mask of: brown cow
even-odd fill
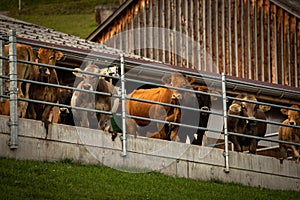
[[[267,123],[263,122],[253,121],[253,119],[267,120],[264,112],[269,111],[270,107],[253,103],[242,101],[242,100],[246,100],[257,101],[256,97],[253,95],[241,94],[235,97],[241,99],[241,101],[235,99],[230,106],[227,114],[235,115],[248,118],[244,119],[232,117],[227,117],[228,131],[230,132],[241,133],[241,134],[257,136],[264,137],[267,127]],[[235,151],[242,152],[243,150],[243,146],[249,146],[249,152],[255,155],[257,146],[259,140],[250,138],[236,136],[234,135],[229,135],[229,139],[234,145]]]
[[[58,91],[56,87],[47,86],[38,84],[32,84],[30,91],[30,98],[36,100],[51,102],[53,103],[57,103],[58,97]],[[28,112],[28,117],[33,119],[42,120],[44,123],[46,129],[48,132],[48,125],[52,122],[50,118],[51,109],[54,107],[50,105],[31,103],[30,102]],[[39,67],[35,67],[35,73],[34,71],[35,80],[40,82],[54,84],[59,84],[57,74],[55,68]],[[60,60],[64,54],[62,52],[50,49],[40,48],[37,52],[37,57],[36,61],[39,63],[51,65],[55,65],[57,60]]]
[[[9,99],[5,99],[5,100],[4,102],[0,102],[0,115],[10,115],[10,103]]]
[[[74,122],[72,112],[70,108],[64,106],[59,108],[59,116],[58,123],[60,123],[68,125],[75,125]],[[58,103],[60,104],[67,105],[71,105],[72,91],[73,90],[68,89],[58,88]]]
[[[278,139],[284,141],[296,143],[300,143],[300,129],[291,127],[281,126],[279,128],[279,134]],[[281,111],[283,114],[288,116],[288,119],[284,120],[282,124],[287,124],[295,126],[300,126],[300,112],[299,110],[281,109]],[[280,151],[282,155],[281,161],[282,160],[287,158],[287,148],[291,148],[293,152],[293,157],[298,163],[299,159],[299,146],[292,145],[286,144],[280,144]],[[291,108],[299,109],[300,108],[296,105],[292,105]]]
[[[180,109],[175,107],[158,105],[150,103],[143,102],[131,100],[126,101],[126,111],[127,115],[129,115],[146,118],[150,118],[159,120],[179,123],[181,118],[181,113]],[[179,127],[174,125],[169,126],[161,123],[150,122],[149,120],[142,120],[130,118],[126,118],[126,123],[128,128],[128,132],[131,134],[143,135],[147,133],[148,137],[173,140],[177,133]],[[177,90],[167,88],[159,87],[160,88],[142,89],[138,89],[133,91],[128,97],[154,101],[168,104],[179,105],[179,100],[183,99],[184,93]],[[162,81],[167,85],[180,88],[190,88],[190,84],[195,80],[193,79],[188,79],[181,74],[182,73],[173,72],[171,77],[163,77]]]
[[[16,46],[17,59],[27,61],[34,62],[35,58],[32,47],[28,45],[20,44],[17,43]],[[18,79],[22,79],[33,80],[34,76],[33,74],[34,72],[33,65],[19,62],[17,64],[17,77]],[[17,86],[18,88],[18,98],[28,98],[29,100],[29,93],[30,85],[32,85],[28,82],[24,83],[25,87],[23,87],[23,82],[19,81],[18,82]],[[24,101],[18,101],[18,117],[25,117],[28,105],[28,102]],[[9,63],[5,61],[5,74],[8,75],[9,73]],[[5,56],[8,56],[9,52],[9,45],[5,45]],[[7,107],[5,112],[1,113],[5,114],[9,115],[9,107]],[[8,105],[10,104],[6,102],[7,106]],[[7,84],[7,87],[9,87],[9,84]]]
[[[110,111],[115,112],[114,105],[118,105],[118,101],[115,103],[115,99],[110,96],[95,94],[89,92],[79,91],[77,90],[73,92],[71,100],[71,106],[73,106],[110,112]],[[92,74],[89,74],[73,72],[76,76],[83,79],[77,86],[78,89],[83,89],[89,91],[95,91],[112,94],[117,94],[117,90],[111,83],[107,81],[103,78]],[[99,128],[104,130],[106,122],[111,116],[107,114],[97,113],[95,112],[76,109],[72,109],[73,117],[74,117],[75,125],[83,127],[94,128]],[[100,70],[98,66],[90,64],[85,67],[84,72],[87,72],[100,74]],[[75,69],[80,71],[80,69]]]

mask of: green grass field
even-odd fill
[[[21,12],[19,15],[19,9],[18,0],[0,0],[0,11],[8,11],[10,16],[24,21],[33,23],[45,27],[54,29],[61,32],[71,34],[82,38],[86,38],[89,34],[97,28],[97,24],[95,22],[95,6],[101,4],[106,4],[119,3],[119,0],[64,0],[63,3],[59,0],[23,0],[21,5]]]
[[[47,15],[41,16],[23,15],[19,17],[19,19],[36,24],[59,31],[65,33],[66,33],[80,37],[84,39],[98,27],[94,21],[94,14],[71,14],[65,15],[61,14],[54,17],[52,17]],[[72,28],[69,27],[72,26]]]
[[[0,199],[98,199],[176,199],[180,200],[185,199],[259,199],[267,200],[286,199],[291,200],[300,198],[300,193],[287,191],[281,191],[252,188],[235,184],[225,184],[215,181],[209,182],[205,182],[180,178],[169,177],[156,172],[144,173],[128,173],[119,171],[106,167],[75,164],[69,161],[58,163],[54,163],[31,161],[18,161],[11,159],[0,158]]]

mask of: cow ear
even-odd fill
[[[75,71],[71,72],[77,77],[82,77],[82,73],[80,73]],[[78,68],[73,69],[75,70],[82,71],[80,70],[82,69]]]
[[[236,113],[242,112],[241,111],[242,107],[240,106],[242,105],[236,104],[235,103],[233,104],[229,107],[229,111]]]
[[[191,84],[195,82],[195,78],[193,77],[187,77],[187,82],[188,80],[189,84]]]
[[[36,60],[38,59],[38,50],[33,49],[34,60],[37,62]]]
[[[211,90],[211,92],[212,94],[221,95],[221,92],[220,92],[216,90]],[[217,96],[211,96],[211,101],[215,101],[219,99],[218,98]]]
[[[271,106],[265,105],[259,105],[259,109],[263,111],[264,112],[266,112],[270,110],[271,108]]]
[[[172,84],[171,83],[171,78],[166,76],[163,76],[161,80],[162,80],[162,82],[168,85]]]
[[[60,51],[56,51],[55,54],[56,60],[60,60],[63,56],[63,53]]]
[[[203,92],[208,92],[208,87],[206,86],[197,86],[197,90]]]
[[[282,114],[287,115],[288,115],[288,109],[281,108],[283,109],[280,110]]]

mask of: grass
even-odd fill
[[[97,25],[95,21],[95,6],[102,4],[108,4],[119,3],[119,0],[64,0],[63,3],[59,0],[23,0],[21,5],[21,13],[19,13],[18,8],[18,0],[0,0],[0,11],[8,11],[10,16],[24,21],[32,23],[59,31],[65,33],[74,35],[83,38],[85,38],[97,28]]]
[[[57,15],[54,17],[47,15],[38,16],[32,15],[23,15],[19,17],[18,18],[18,19],[36,24],[59,31],[65,33],[77,36],[84,39],[98,27],[94,21],[94,15],[92,14],[69,14],[67,15]]]
[[[32,161],[19,161],[11,159],[0,158],[0,189],[1,199],[175,199],[246,199],[290,199],[299,199],[300,193],[297,192],[270,190],[248,187],[235,184],[224,184],[217,181],[205,182],[180,178],[169,177],[156,172],[144,173],[128,173],[115,170],[107,167],[76,164],[69,161],[65,162],[55,163]]]

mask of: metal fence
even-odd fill
[[[199,71],[173,67],[159,63],[142,60],[137,60],[123,55],[118,55],[100,54],[94,51],[88,52],[77,51],[45,44],[43,45],[17,38],[11,30],[9,39],[5,38],[0,39],[3,44],[9,44],[9,55],[1,54],[1,61],[8,61],[10,67],[9,75],[4,73],[4,62],[1,62],[1,92],[0,97],[4,100],[9,98],[10,104],[10,122],[11,133],[10,148],[14,149],[18,147],[18,131],[17,102],[22,101],[46,104],[58,107],[66,107],[72,109],[77,109],[118,116],[121,118],[122,122],[120,126],[122,130],[123,154],[121,155],[126,156],[126,127],[125,122],[126,118],[139,118],[136,116],[130,116],[126,114],[125,109],[126,100],[135,100],[147,102],[165,106],[176,107],[174,104],[163,104],[159,102],[154,102],[130,98],[126,95],[132,91],[143,86],[152,87],[165,87],[173,89],[173,87],[162,84],[161,81],[162,76],[171,72],[180,72],[190,77],[194,77],[197,83],[205,82],[210,91],[208,92],[197,92],[191,89],[175,88],[178,90],[196,94],[207,94],[217,99],[213,104],[210,111],[200,111],[210,113],[210,117],[207,127],[201,127],[189,124],[176,123],[155,119],[143,119],[165,124],[166,123],[194,129],[200,129],[205,130],[208,138],[214,138],[214,143],[205,145],[219,146],[218,140],[221,140],[224,146],[225,156],[225,170],[229,171],[229,147],[228,135],[233,135],[247,137],[261,140],[277,145],[278,143],[289,144],[300,146],[298,143],[287,142],[278,140],[275,133],[275,138],[250,136],[227,131],[227,117],[246,118],[227,114],[228,107],[232,101],[236,99],[235,96],[228,93],[228,88],[239,88],[241,85],[246,91],[250,92],[255,88],[259,88],[259,95],[264,95],[268,96],[270,93],[281,94],[281,98],[287,96],[292,96],[297,100],[300,96],[300,92],[296,90],[281,88],[275,85],[271,86],[266,86],[255,83],[244,82],[233,79],[229,79],[224,73],[221,76],[217,74],[200,74]],[[72,68],[48,65],[16,59],[16,43],[22,43],[30,45],[35,49],[42,47],[58,50],[69,55],[79,55],[84,59],[82,67],[89,63],[93,63],[102,68],[112,67],[113,66],[119,68],[120,74],[116,75],[104,75],[89,73],[90,75],[101,76],[113,80],[116,86],[120,88],[121,93],[113,96],[122,102],[120,112],[115,113],[79,107],[71,107],[70,105],[39,101],[33,99],[21,98],[17,98],[17,82],[20,81],[46,85],[57,88],[69,89],[73,91],[78,90],[95,94],[100,94],[96,91],[90,91],[77,89],[75,81],[73,86],[49,84],[35,81],[17,78],[16,67],[18,63],[25,63],[43,66],[59,70],[64,74],[75,72],[81,72]],[[281,123],[283,119],[280,113],[279,109],[283,108],[290,109],[290,105],[286,105],[263,101],[258,98],[259,102],[237,99],[262,105],[272,106],[273,113],[276,117],[269,116],[265,122],[268,124],[267,134],[273,133],[280,126],[286,126],[300,129],[299,125],[293,126]],[[201,110],[198,108],[177,106],[181,109],[189,109],[197,112]],[[9,81],[9,87],[5,89],[6,81]],[[8,89],[9,95],[4,93]],[[263,120],[253,119],[256,121],[265,121]],[[215,94],[211,91],[219,91]],[[3,52],[3,46],[2,44],[1,52]],[[186,140],[181,140],[181,142],[186,142]],[[293,110],[300,111],[298,108]],[[110,93],[105,95],[111,96]]]

